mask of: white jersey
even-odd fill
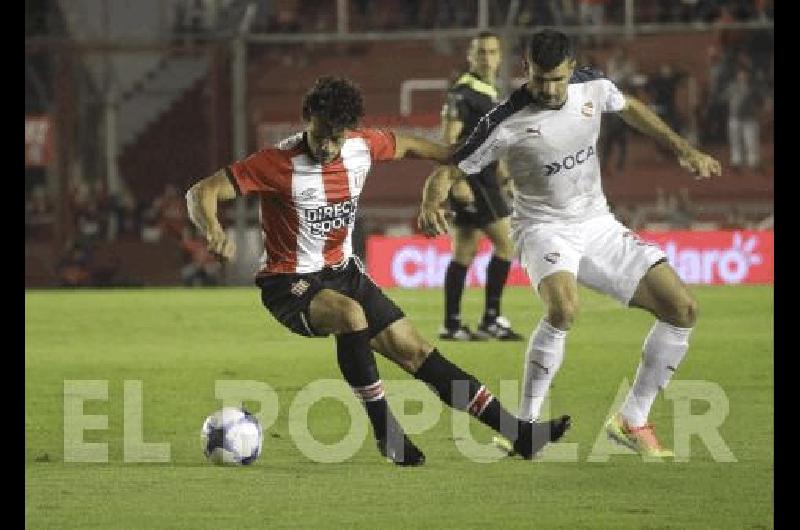
[[[512,93],[509,98],[483,117],[473,133],[454,155],[454,160],[465,174],[474,174],[504,155],[516,189],[512,219],[512,228],[516,234],[532,224],[544,222],[580,222],[610,212],[602,190],[597,148],[602,112],[617,112],[624,108],[625,98],[615,85],[598,71],[588,68],[582,68],[575,71],[569,82],[565,104],[559,109],[554,110],[542,108],[536,104],[525,86]]]

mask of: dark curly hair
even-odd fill
[[[302,116],[305,121],[309,121],[313,115],[334,129],[355,128],[358,122],[364,113],[363,106],[363,99],[360,88],[352,81],[343,77],[327,76],[318,77],[314,85],[304,97],[302,108]]]
[[[526,50],[526,57],[545,71],[551,70],[560,64],[566,59],[575,59],[576,51],[573,41],[565,34],[561,32],[549,29],[538,32],[531,36],[527,43]]]

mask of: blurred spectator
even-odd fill
[[[265,15],[268,25],[265,31],[277,33],[289,33],[300,32],[301,28],[296,11],[287,8],[283,8],[276,11],[274,18],[269,15]]]
[[[511,0],[497,0],[489,3],[489,25],[493,27],[501,26],[505,25],[511,2]],[[520,5],[525,2],[519,1]],[[518,9],[517,16],[519,13],[520,9]]]
[[[665,23],[687,23],[692,21],[699,2],[696,0],[659,0],[658,22]]]
[[[181,243],[184,257],[184,265],[181,270],[182,283],[187,286],[208,286],[220,284],[222,267],[218,259],[209,251],[206,239],[200,236],[192,224],[184,232]]]
[[[676,96],[678,85],[687,75],[683,72],[676,72],[670,64],[662,64],[659,69],[658,74],[650,78],[647,83],[647,91],[650,96],[651,101],[651,105],[655,113],[663,120],[674,130],[680,133],[682,126],[682,122],[677,109]]]
[[[772,21],[774,18],[774,9],[773,0],[755,0],[755,18],[762,21]]]
[[[255,32],[275,32],[277,23],[277,18],[278,12],[276,0],[262,0],[255,3],[255,12],[253,16],[251,29]]]
[[[695,208],[689,196],[689,192],[688,188],[684,187],[679,190],[678,195],[671,195],[670,197],[667,217],[666,219],[673,229],[682,230],[687,230],[691,228],[695,215]]]
[[[735,229],[745,229],[749,228],[750,223],[742,207],[737,204],[733,204],[728,210],[725,215],[725,219],[721,224],[720,228],[728,230]]]
[[[610,113],[604,117],[603,129],[599,148],[602,174],[609,177],[613,175],[610,165],[612,151],[616,147],[617,155],[617,162],[615,168],[616,172],[623,172],[625,167],[628,138],[628,127],[622,119],[615,113]],[[609,79],[624,93],[630,93],[633,86],[633,80],[636,75],[636,69],[635,64],[624,47],[620,46],[615,49],[607,62],[606,73]]]
[[[720,47],[727,50],[736,51],[740,48],[746,36],[745,30],[724,28],[718,30],[718,40]],[[728,24],[738,22],[732,10],[728,5],[722,4],[719,9],[718,15],[715,21],[716,24]]]
[[[561,13],[562,9],[561,2],[557,0],[529,0],[522,3],[526,4],[526,9],[529,14],[529,23],[526,25],[545,26],[550,26],[552,25],[559,26],[564,23],[563,18]]]
[[[652,214],[652,219],[647,220],[649,221],[668,224],[672,229],[690,229],[693,222],[696,216],[696,208],[690,198],[688,188],[681,188],[678,193],[667,193],[659,186],[656,190],[656,199]]]
[[[657,221],[665,221],[671,210],[671,205],[662,187],[656,187],[656,198],[654,208],[654,214]]]
[[[88,246],[75,241],[69,243],[58,263],[56,269],[58,285],[64,287],[85,287],[91,285],[92,276],[90,267],[91,255]]]
[[[399,26],[403,28],[418,28],[420,25],[421,4],[422,0],[404,0],[401,4],[402,8],[401,10],[403,15],[400,21]]]
[[[708,79],[703,89],[703,95],[699,98],[703,101],[698,110],[702,142],[725,142],[727,137],[726,128],[727,105],[722,96],[723,90],[727,83],[727,79],[733,75],[731,56],[722,52],[717,46],[710,45],[706,52]]]
[[[139,286],[140,282],[132,280],[123,274],[122,259],[116,253],[113,246],[101,246],[97,248],[92,251],[91,271],[91,285],[98,287],[108,287]]]
[[[750,59],[753,66],[758,72],[757,76],[767,81],[771,82],[771,70],[773,66],[774,52],[774,31],[770,29],[757,29],[749,32],[746,42],[746,52]]]
[[[81,241],[91,241],[104,235],[102,229],[105,228],[98,205],[93,188],[88,182],[81,177],[74,177],[70,186],[70,195],[71,209],[73,214],[74,224],[74,230],[77,238]]]
[[[327,32],[336,30],[336,21],[335,2],[326,3],[312,2],[298,2],[296,5],[297,19],[301,26],[301,30],[305,32]]]
[[[715,21],[718,15],[719,8],[718,4],[720,0],[698,0],[693,10],[692,17],[693,21],[705,23],[711,23]]]
[[[196,37],[201,37],[204,33],[216,29],[217,13],[217,3],[213,0],[180,0],[174,4],[174,25],[177,32],[184,34],[188,33]]]
[[[110,240],[115,239],[117,234],[116,220],[113,212],[115,200],[109,193],[106,179],[96,179],[91,186],[91,193],[96,210],[97,221],[98,225],[98,236]]]
[[[120,192],[114,205],[114,214],[116,218],[117,234],[122,237],[134,237],[139,238],[141,234],[141,227],[142,205],[125,185]]]
[[[477,11],[475,2],[471,0],[439,0],[436,22],[436,27],[465,27],[469,25],[475,25],[476,21],[475,18]]]
[[[610,0],[579,0],[579,16],[580,24],[585,27],[602,27],[605,23],[605,9]],[[584,45],[593,46],[601,46],[604,39],[599,35],[585,35],[582,41]]]
[[[350,26],[353,31],[366,31],[372,27],[371,17],[372,11],[371,0],[350,0],[349,4],[351,9]]]
[[[90,195],[87,199],[76,212],[76,227],[78,236],[83,240],[90,241],[101,237],[101,218],[97,203],[93,196]]]
[[[612,53],[607,62],[606,67],[606,73],[609,79],[615,83],[623,92],[629,92],[634,91],[641,75],[637,71],[637,67],[636,63],[625,46],[618,46]]]
[[[578,17],[577,9],[575,4],[576,0],[561,0],[556,4],[560,7],[559,12],[564,25],[578,25],[579,22]]]
[[[738,21],[746,21],[755,19],[757,16],[756,0],[728,0],[728,5],[732,12],[734,17]]]
[[[30,192],[26,198],[25,207],[25,230],[26,238],[34,238],[43,234],[43,228],[52,224],[54,208],[52,202],[44,185],[36,185]]]
[[[26,201],[26,213],[34,216],[48,214],[52,212],[52,202],[47,191],[47,188],[43,185],[38,185],[31,190],[29,196]]]
[[[609,0],[580,0],[579,9],[579,14],[581,25],[602,26],[605,22],[605,10],[606,6],[609,2]]]
[[[178,241],[182,240],[184,231],[188,223],[188,215],[186,211],[185,200],[179,193],[175,185],[168,183],[165,187],[164,191],[161,196],[157,197],[152,204],[149,218],[156,221],[162,236],[172,237]]]
[[[744,160],[749,168],[756,169],[760,163],[760,119],[765,106],[765,96],[762,89],[751,78],[751,73],[746,69],[739,69],[735,79],[725,90],[723,96],[728,104],[728,130],[731,164],[734,169],[741,168]]]

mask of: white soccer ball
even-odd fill
[[[260,453],[263,439],[262,428],[256,417],[242,409],[234,407],[226,407],[210,415],[204,422],[202,428],[202,437],[205,456],[212,462],[220,464],[249,465],[257,459]]]

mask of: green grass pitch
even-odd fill
[[[452,414],[446,408],[434,426],[412,437],[428,456],[424,467],[404,470],[382,461],[369,434],[353,457],[335,464],[315,462],[299,449],[289,431],[289,412],[298,392],[315,379],[339,379],[332,339],[303,339],[284,330],[262,308],[256,288],[140,290],[26,293],[25,461],[26,469],[26,528],[278,528],[301,527],[364,528],[769,528],[773,526],[773,288],[743,287],[693,287],[700,304],[700,320],[686,358],[673,381],[697,381],[722,390],[729,412],[717,431],[736,461],[722,463],[701,437],[692,436],[688,461],[652,463],[632,454],[614,454],[599,463],[590,458],[621,385],[632,378],[651,318],[641,311],[625,310],[611,299],[582,289],[580,314],[568,338],[566,358],[551,390],[550,411],[573,415],[573,427],[564,440],[578,455],[574,461],[500,459],[489,463],[476,462],[457,449],[464,436],[454,436]],[[202,420],[222,404],[215,397],[215,380],[250,380],[265,383],[278,393],[278,419],[266,428],[262,457],[250,467],[233,468],[210,465],[203,457],[199,436]],[[506,380],[520,380],[524,343],[442,343],[434,338],[441,321],[441,291],[388,291],[427,338],[447,356],[495,390]],[[65,380],[106,380],[107,399],[84,401],[83,415],[106,415],[108,428],[86,430],[82,441],[107,444],[108,463],[64,462]],[[141,409],[143,442],[169,444],[169,461],[158,464],[124,461],[125,380],[142,382]],[[309,431],[322,443],[335,444],[349,432],[351,422],[345,403],[326,397],[308,409]],[[666,446],[673,446],[676,410],[702,416],[720,403],[659,396],[651,415]],[[507,288],[502,309],[520,331],[529,334],[542,314],[541,303],[528,288]],[[465,293],[464,316],[473,327],[482,307],[483,292],[473,288]],[[381,357],[378,362],[392,401],[392,383],[412,379]],[[487,443],[492,432],[472,419],[469,431],[477,442]],[[411,417],[424,406],[413,400],[394,406]],[[503,401],[514,412],[517,396]]]

